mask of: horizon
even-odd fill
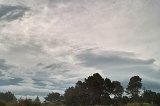
[[[119,80],[125,88],[130,78],[135,75],[139,75],[142,79],[143,86],[151,90],[158,92],[160,91],[160,47],[159,49],[160,31],[159,29],[160,25],[160,16],[159,12],[160,6],[160,1],[156,0],[133,0],[101,0],[99,1],[93,0],[17,0],[0,0],[0,91],[11,91],[16,95],[33,97],[36,95],[40,97],[44,97],[51,92],[58,92],[63,94],[66,88],[74,85],[79,80],[83,81],[87,77],[95,73],[100,73],[102,77],[111,79],[112,81]]]

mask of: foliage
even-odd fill
[[[107,78],[102,78],[101,74],[96,73],[91,76],[90,76],[83,81],[78,81],[75,85],[75,86],[67,88],[65,91],[64,96],[61,95],[57,92],[52,92],[48,94],[45,98],[45,101],[43,102],[40,101],[39,97],[36,97],[34,100],[26,98],[27,99],[22,99],[22,98],[17,100],[13,93],[9,92],[0,92],[0,106],[67,106],[65,105],[74,106],[91,106],[89,105],[96,106],[159,106],[160,104],[160,93],[157,93],[150,90],[144,90],[142,94],[140,94],[140,90],[142,86],[142,80],[139,76],[135,76],[131,77],[131,78],[126,89],[126,92],[131,96],[124,95],[124,89],[120,82],[118,81],[111,81],[111,80]]]
[[[142,96],[143,96],[143,101],[149,103],[155,103],[156,97],[156,92],[152,92],[151,90],[145,90]]]
[[[124,93],[124,88],[123,87],[119,81],[114,81],[112,82],[114,86],[113,93],[114,94],[116,98],[122,97],[123,91]]]
[[[53,93],[49,93],[45,98],[46,101],[48,101],[52,102],[57,101],[63,99],[63,97],[57,92],[51,92]]]
[[[130,95],[131,95],[132,102],[133,101],[137,101],[139,96],[140,90],[142,86],[142,81],[141,83],[142,79],[138,76],[133,76],[132,78],[131,76],[129,83],[128,82],[128,87],[126,89],[126,93]]]
[[[110,80],[106,78],[105,81],[98,73],[94,73],[96,74],[93,74],[93,76],[88,76],[90,77],[86,78],[84,82],[79,81],[77,82],[75,87],[71,87],[67,89],[66,90],[64,95],[65,101],[66,104],[71,105],[91,105],[102,104],[106,104],[108,103],[111,104],[111,100],[109,95],[112,93],[113,89],[113,85]],[[106,101],[107,99],[107,102]]]
[[[6,102],[15,101],[16,101],[16,98],[13,93],[12,93],[8,91],[9,92],[3,92],[5,93],[1,92],[0,93],[0,101]]]

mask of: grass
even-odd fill
[[[128,103],[127,106],[155,106],[155,105],[147,103]]]

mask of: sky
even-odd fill
[[[94,73],[99,73],[104,77],[110,78],[113,81],[118,80],[125,86],[127,85],[130,78],[135,75],[139,75],[142,79],[143,87],[156,91],[160,91],[160,47],[159,49],[160,41],[160,16],[159,12],[160,8],[160,0],[0,0],[0,91],[12,91],[17,96],[26,96],[33,97],[37,95],[43,97],[52,91],[57,92],[64,93],[65,89],[74,85],[79,80],[83,80]]]

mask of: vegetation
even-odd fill
[[[83,80],[85,81],[78,81],[75,85],[75,86],[67,88],[65,91],[64,95],[62,95],[57,92],[53,92],[49,93],[45,98],[44,96],[45,101],[43,102],[40,101],[39,97],[36,97],[35,100],[29,99],[16,99],[16,98],[13,93],[9,92],[0,92],[0,106],[68,106],[96,106],[159,106],[160,104],[160,93],[157,93],[150,90],[142,90],[142,79],[138,76],[134,76],[130,78],[127,88],[125,90],[124,88],[119,81],[112,81],[108,78],[102,78],[101,74],[96,73]]]
[[[136,101],[134,102],[138,101],[139,97],[140,90],[142,86],[142,81],[141,83],[142,79],[138,76],[133,76],[130,80],[127,88],[126,89],[126,93],[130,95],[132,99],[132,101]]]

